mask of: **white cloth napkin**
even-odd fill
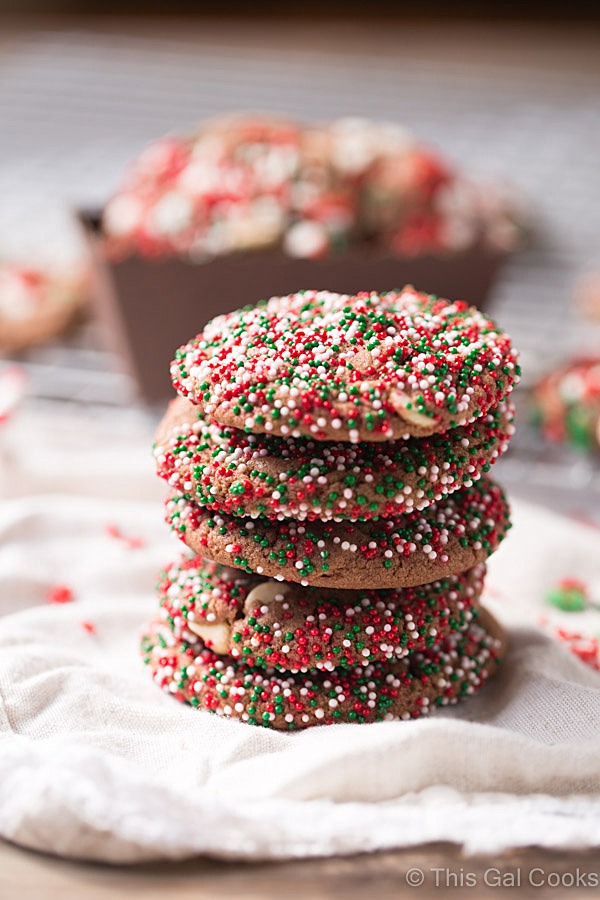
[[[229,721],[181,705],[155,687],[138,654],[138,632],[156,609],[153,587],[157,571],[180,550],[161,522],[160,504],[53,495],[7,500],[0,511],[0,835],[22,845],[67,856],[121,862],[206,854],[247,859],[343,854],[444,840],[463,844],[468,853],[534,844],[556,847],[600,845],[600,676],[537,630],[511,627],[511,649],[500,676],[476,697],[455,708],[419,721],[315,728],[291,735]],[[543,586],[556,575],[575,572],[582,578],[600,578],[598,533],[520,503],[514,509],[516,527],[491,564],[489,604],[506,624],[537,619]],[[46,595],[59,583],[73,590],[73,602],[50,605]],[[115,533],[145,539],[144,547],[132,547]]]

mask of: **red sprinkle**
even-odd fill
[[[138,549],[145,546],[146,542],[143,538],[136,536],[129,536],[123,533],[119,527],[113,523],[109,523],[106,527],[107,534],[113,539],[122,541],[131,549]]]
[[[588,665],[595,670],[600,671],[600,639],[596,637],[583,635],[579,633],[566,631],[565,629],[557,628],[556,633],[557,638],[567,644],[570,651]]]
[[[46,594],[46,600],[48,603],[59,604],[73,602],[74,598],[74,594],[72,590],[69,586],[62,584],[57,584],[49,589]]]

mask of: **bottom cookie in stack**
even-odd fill
[[[142,641],[142,654],[160,688],[194,706],[253,724],[286,730],[340,722],[366,722],[414,718],[473,694],[495,671],[506,647],[502,629],[489,613],[478,606],[485,571],[483,566],[416,588],[374,591],[334,591],[301,586],[253,576],[197,558],[169,566],[159,581],[160,616],[146,628]]]

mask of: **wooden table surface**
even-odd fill
[[[80,863],[46,856],[0,842],[0,900],[100,900],[120,897],[168,900],[202,900],[206,898],[305,898],[351,898],[434,897],[443,888],[454,894],[469,893],[475,897],[497,892],[501,883],[508,888],[520,872],[522,896],[540,899],[568,894],[549,884],[539,887],[528,882],[533,869],[533,882],[559,879],[566,873],[566,886],[574,873],[600,872],[600,854],[596,851],[549,852],[534,848],[499,856],[465,858],[458,848],[444,844],[348,858],[251,864],[198,860],[127,867]],[[398,42],[412,54],[418,54],[420,46],[455,59],[467,55],[480,61],[508,65],[517,58],[521,64],[548,66],[557,62],[589,72],[600,69],[597,35],[586,29],[551,31],[536,28],[452,26],[452,30],[402,24],[402,34],[391,36],[388,25],[379,30],[363,24],[355,32],[342,24],[342,43],[347,51],[355,40],[364,50],[365,42],[389,52]],[[307,26],[244,25],[236,32],[242,42],[275,27],[279,44],[294,46],[308,38],[321,43],[332,38],[332,27],[321,24],[313,35]],[[8,24],[0,22],[0,53],[27,27],[17,19]],[[193,40],[193,26],[164,22],[158,26],[160,34]],[[230,40],[235,33],[236,25],[204,24],[197,26],[206,41],[208,28],[227,29]],[[425,883],[419,887],[407,885],[407,872],[421,869]],[[120,20],[118,28],[136,31],[138,24]],[[103,20],[92,26],[105,31],[116,26]],[[62,22],[65,27],[90,24],[78,20]],[[145,24],[142,29],[147,35],[153,26]],[[44,28],[44,21],[35,21],[35,28]]]
[[[0,843],[0,900],[101,900],[124,897],[130,900],[208,900],[215,897],[257,900],[309,898],[313,900],[353,900],[370,895],[373,899],[414,897],[428,900],[446,892],[453,895],[490,896],[512,887],[520,876],[519,896],[541,900],[566,896],[570,891],[557,889],[552,882],[563,877],[568,888],[571,877],[600,872],[600,857],[597,851],[564,853],[532,849],[499,856],[464,858],[454,846],[438,844],[414,849],[344,858],[276,863],[241,864],[203,860],[122,867],[77,863],[41,855]],[[417,887],[406,882],[418,878],[421,871],[425,882]]]

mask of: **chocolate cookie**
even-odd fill
[[[265,114],[225,115],[206,121],[195,134],[166,137],[148,146],[132,164],[117,194],[106,204],[102,221],[108,255],[119,258],[133,252],[146,256],[185,255],[195,260],[271,247],[281,247],[288,255],[313,258],[344,248],[357,230],[358,197],[348,178],[340,177],[328,156],[323,129],[307,129],[292,121]]]
[[[166,502],[166,520],[184,542],[196,553],[245,571],[307,585],[354,589],[367,588],[375,589],[408,587],[431,582],[467,570],[484,561],[496,549],[509,527],[508,504],[500,487],[484,476],[472,487],[462,489],[424,510],[395,518],[364,522],[304,522],[242,519],[225,514],[209,512],[184,495],[173,495]]]
[[[246,665],[291,670],[348,668],[388,659],[399,659],[414,651],[429,648],[454,631],[462,631],[471,620],[482,590],[485,568],[481,565],[460,576],[454,575],[431,584],[402,589],[349,591],[306,587],[247,574],[198,557],[173,562],[161,575],[158,592],[162,612],[177,638],[193,643],[199,636],[208,649],[243,660]]]
[[[182,397],[172,403],[157,432],[154,453],[158,473],[177,491],[190,494],[199,505],[238,516],[327,520],[331,518],[361,520],[392,517],[423,508],[464,486],[470,486],[506,450],[513,431],[514,410],[510,402],[502,403],[473,423],[427,438],[382,443],[366,442],[356,445],[340,442],[316,441],[312,439],[250,434],[206,420],[198,408]]]
[[[314,725],[347,722],[363,723],[387,720],[416,718],[436,707],[452,704],[478,690],[496,670],[505,650],[506,640],[501,628],[489,613],[483,611],[464,633],[455,633],[431,649],[391,663],[381,663],[337,671],[290,674],[271,669],[254,668],[231,658],[219,656],[198,641],[191,643],[176,638],[168,625],[155,621],[147,627],[141,641],[143,660],[149,665],[155,682],[165,691],[179,700],[223,716],[237,718],[250,724],[285,730],[301,729]]]
[[[14,352],[52,339],[67,329],[80,313],[85,301],[85,276],[80,273],[69,275],[29,268],[14,264],[0,264],[0,352]]]
[[[423,437],[468,423],[498,404],[518,380],[519,370],[509,338],[481,312],[463,302],[449,302],[407,287],[398,292],[343,295],[322,291],[305,291],[212,319],[201,334],[178,351],[170,369],[174,387],[218,422],[252,432],[298,437],[303,434],[320,440],[375,441]]]

